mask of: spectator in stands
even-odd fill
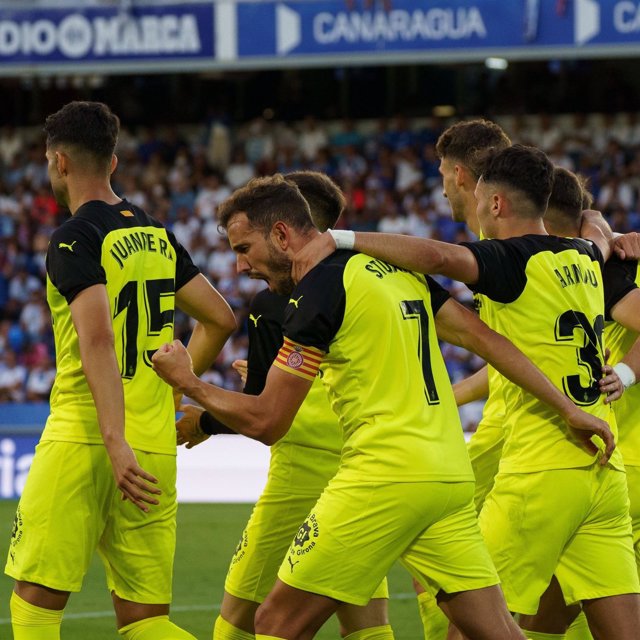
[[[24,385],[27,373],[26,367],[19,363],[16,353],[11,349],[6,349],[0,360],[0,402],[19,402],[23,401],[25,396]]]
[[[27,376],[25,391],[26,393],[26,401],[31,402],[44,402],[48,401],[55,377],[56,370],[53,362],[48,355],[45,358],[34,365],[30,370]]]
[[[243,146],[237,146],[233,152],[231,162],[228,167],[226,173],[226,181],[232,190],[239,188],[245,184],[256,175],[255,167],[248,161]]]

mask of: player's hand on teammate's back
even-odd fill
[[[334,239],[328,232],[324,232],[305,245],[293,258],[292,269],[292,278],[296,284],[314,267],[325,258],[335,252],[336,246]]]
[[[248,365],[247,360],[239,359],[232,362],[232,368],[240,375],[243,385],[246,385],[247,379]]]
[[[583,411],[576,406],[569,416],[565,416],[565,420],[569,427],[572,435],[581,445],[583,448],[591,454],[597,454],[598,448],[591,439],[592,436],[597,435],[603,440],[605,447],[599,462],[602,466],[606,464],[614,451],[616,446],[613,434],[607,422]]]
[[[611,365],[605,364],[602,368],[603,377],[599,381],[599,385],[601,394],[605,394],[605,403],[610,403],[619,399],[624,394],[624,385]]]
[[[133,451],[123,439],[118,445],[110,445],[107,449],[111,462],[116,484],[122,493],[123,500],[129,500],[145,513],[149,511],[148,505],[156,505],[160,502],[153,496],[162,494],[160,489],[153,485],[158,483],[157,479],[140,467]]]
[[[615,238],[613,244],[613,250],[618,257],[623,260],[640,260],[640,233],[634,232],[624,234],[620,235]]]
[[[200,417],[204,410],[193,405],[183,405],[178,408],[184,415],[176,422],[177,442],[178,445],[185,445],[188,450],[208,439],[210,435],[204,432],[200,426]]]
[[[156,351],[152,358],[153,369],[163,380],[178,390],[182,392],[195,377],[193,370],[191,358],[187,350],[179,340],[174,340],[172,343],[166,344]]]

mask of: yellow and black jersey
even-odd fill
[[[502,388],[506,380],[494,367],[488,364],[487,368],[489,388],[489,394],[486,400],[483,410],[482,419],[483,425],[490,426],[503,427],[505,419],[505,402]],[[490,298],[478,293],[474,293],[474,305],[478,313],[481,320],[491,327],[492,324],[492,316],[494,304]]]
[[[606,264],[603,272],[606,310],[605,334],[606,344],[611,351],[609,362],[615,364],[621,360],[637,339],[639,334],[625,328],[612,320],[610,313],[612,307],[640,285],[640,270],[638,261],[623,261],[613,255]],[[621,399],[614,403],[614,409],[619,429],[619,447],[626,465],[640,466],[640,384],[636,384],[625,391]]]
[[[602,333],[604,326],[604,301],[601,268],[603,262],[601,253],[592,243],[582,240],[539,235],[528,235],[504,240],[487,240],[464,244],[474,253],[479,266],[479,279],[472,289],[489,297],[495,304],[491,319],[492,328],[508,338],[536,364],[559,389],[584,410],[609,422],[615,434],[617,428],[610,405],[605,404],[598,385],[604,360]],[[521,388],[507,381],[503,387],[506,406],[506,441],[499,469],[508,472],[527,472],[558,468],[572,468],[590,465],[594,458],[572,440],[562,419],[549,408]],[[621,456],[615,453],[611,463],[621,467]]]
[[[279,295],[266,289],[257,294],[251,303],[248,327],[249,342],[248,357],[248,374],[244,392],[258,396],[263,390],[268,372],[283,343],[283,332],[284,316],[290,297]],[[313,449],[323,449],[339,454],[342,447],[342,435],[337,417],[331,408],[327,394],[321,380],[321,374],[319,370],[313,385],[298,412],[289,431],[274,447],[282,446],[282,443],[290,443]]]
[[[274,365],[294,375],[311,380],[320,368],[333,409],[338,416],[344,433],[341,473],[360,481],[459,481],[473,478],[453,394],[435,333],[434,316],[450,295],[433,280],[361,254],[348,251],[337,251],[309,272],[291,294],[285,313],[284,342]]]
[[[110,303],[116,354],[120,367],[125,399],[125,429],[127,441],[133,447],[152,452],[175,453],[174,411],[171,388],[159,378],[151,368],[151,355],[163,344],[173,339],[175,293],[198,273],[188,254],[169,231],[139,208],[123,199],[117,206],[100,201],[91,201],[81,206],[75,215],[53,233],[47,253],[47,296],[52,315],[56,349],[57,373],[51,397],[51,411],[42,439],[90,443],[102,442],[92,395],[82,369],[77,335],[72,322],[69,306],[80,292],[96,284],[105,285]]]

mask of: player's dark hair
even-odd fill
[[[516,144],[489,156],[485,170],[482,175],[483,182],[503,185],[519,191],[534,205],[536,214],[543,214],[546,209],[553,185],[554,175],[554,166],[544,152],[536,148],[519,144]]]
[[[67,104],[58,111],[48,116],[45,121],[44,130],[47,136],[46,147],[55,147],[62,146],[69,147],[85,157],[94,159],[99,166],[110,165],[117,141],[120,124],[119,118],[105,104],[97,102],[73,101]]]
[[[300,192],[297,186],[278,173],[271,176],[252,179],[243,187],[236,190],[232,195],[219,205],[217,214],[220,227],[226,229],[232,216],[239,213],[245,213],[250,224],[267,236],[276,222],[281,221],[302,233],[310,231],[314,226],[310,213],[309,205]]]
[[[583,176],[574,173],[562,167],[555,167],[554,174],[554,181],[548,204],[548,210],[553,210],[553,212],[575,222],[580,219],[583,210],[589,208],[593,204],[593,199],[586,186],[587,182]]]
[[[472,172],[477,180],[484,172],[487,155],[487,150],[492,149],[498,151],[511,146],[511,140],[500,126],[493,122],[483,119],[475,119],[457,123],[447,128],[440,136],[436,144],[436,152],[441,159],[449,159],[464,165]]]
[[[338,186],[325,174],[314,171],[298,171],[285,174],[285,180],[295,183],[309,205],[311,216],[317,228],[323,232],[334,226],[346,206],[346,199]]]

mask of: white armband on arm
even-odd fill
[[[336,245],[336,249],[341,249],[352,250],[354,246],[355,242],[355,232],[350,230],[338,230],[326,229],[332,237]]]
[[[623,385],[625,390],[632,386],[636,381],[636,376],[633,370],[629,366],[622,362],[618,362],[613,368],[616,373],[620,379]]]

